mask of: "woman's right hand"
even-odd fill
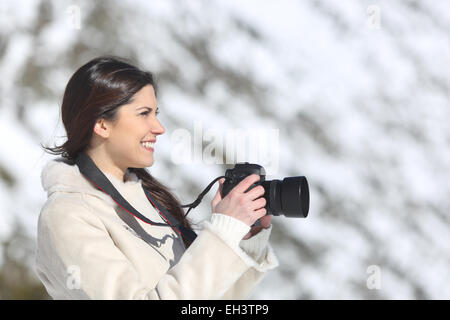
[[[267,214],[265,209],[266,201],[263,196],[264,194],[264,188],[261,186],[253,187],[250,191],[246,192],[247,189],[254,183],[260,180],[260,175],[253,174],[248,176],[237,185],[222,199],[222,187],[224,182],[224,178],[219,180],[219,188],[214,198],[211,203],[212,213],[219,213],[230,216],[243,222],[249,226],[251,226],[260,218]]]

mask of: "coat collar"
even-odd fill
[[[92,195],[100,198],[112,204],[114,204],[113,200],[106,194],[97,188],[81,174],[77,165],[72,161],[60,157],[55,159],[50,160],[44,167],[41,174],[41,183],[43,188],[47,193],[48,197],[55,192],[80,193]],[[103,172],[108,179],[121,194],[133,193],[138,189],[142,189],[142,181],[133,173],[127,171],[124,183],[111,174]]]

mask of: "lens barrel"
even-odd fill
[[[302,176],[295,177],[288,177],[283,179],[283,181],[277,180],[267,180],[261,183],[265,190],[264,198],[266,199],[266,207],[267,213],[276,216],[283,215],[287,217],[306,218],[309,211],[309,186],[306,177]]]

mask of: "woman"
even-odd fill
[[[221,197],[222,180],[211,204],[212,214],[191,244],[176,228],[146,224],[125,210],[81,173],[75,161],[80,154],[86,154],[126,201],[141,214],[151,220],[163,223],[168,222],[146,197],[146,191],[187,229],[191,228],[177,199],[145,169],[153,164],[156,139],[166,131],[157,118],[156,84],[151,73],[140,70],[125,60],[109,55],[92,60],[76,71],[67,84],[62,103],[62,120],[67,133],[67,141],[60,146],[44,149],[62,157],[48,162],[42,172],[42,184],[49,197],[41,211],[38,224],[37,273],[50,295],[56,299],[246,299],[267,271],[276,267],[278,262],[268,242],[271,229],[270,216],[266,215],[263,187],[256,187],[247,192],[248,187],[260,178],[256,175],[248,176],[225,197]],[[251,227],[260,217],[261,227]]]

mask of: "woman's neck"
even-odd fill
[[[122,168],[114,162],[111,158],[103,149],[99,148],[94,149],[86,150],[86,154],[93,160],[96,165],[101,171],[106,172],[112,175],[124,183],[124,179],[127,168]]]

